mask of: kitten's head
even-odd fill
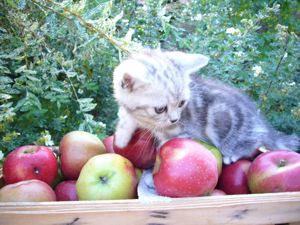
[[[115,69],[113,77],[114,87],[114,94],[116,99],[120,106],[124,106],[135,119],[143,126],[151,129],[167,127],[172,125],[180,119],[181,113],[187,104],[190,98],[190,91],[189,87],[190,79],[189,75],[203,67],[208,63],[208,57],[198,54],[188,54],[180,52],[163,52],[159,50],[147,50],[133,55],[128,59],[124,61]]]

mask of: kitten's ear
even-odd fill
[[[185,53],[177,51],[172,51],[174,52],[165,52],[165,53],[169,59],[173,61],[173,62],[181,67],[185,71],[190,74],[197,71],[208,64],[209,59],[208,57],[201,54],[193,54]]]
[[[123,78],[121,82],[121,87],[124,89],[128,89],[131,93],[133,90],[135,82],[134,78],[127,73],[124,73]]]
[[[114,82],[114,87],[117,89],[121,88],[128,91],[128,92],[132,92],[136,90],[141,87],[144,87],[149,82],[145,78],[147,74],[147,72],[145,68],[140,64],[132,60],[127,60],[123,62],[118,66],[117,66],[114,72],[113,78]]]

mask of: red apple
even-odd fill
[[[56,197],[54,192],[52,188],[46,183],[42,181],[33,179],[34,180],[27,180],[18,182],[13,184],[9,184],[0,189],[0,202],[34,202],[51,201],[55,201]]]
[[[120,148],[115,145],[113,146],[115,153],[119,154],[123,156],[131,161],[135,167],[143,169],[147,169],[152,167],[154,164],[156,156],[156,149],[154,139],[150,131],[142,129],[137,129],[139,130],[136,130],[132,138],[127,146],[123,148]]]
[[[103,143],[105,147],[107,152],[110,153],[114,153],[113,142],[114,144],[114,135],[111,135],[107,137],[102,140]]]
[[[200,140],[195,140],[199,143],[203,145],[204,145],[205,148],[211,151],[216,158],[217,160],[218,171],[218,175],[220,176],[222,172],[223,162],[223,158],[221,152],[214,146],[205,142]]]
[[[43,146],[26,145],[21,147],[17,148],[10,153],[8,155],[5,159],[3,165],[3,176],[6,183],[7,184],[15,183],[20,181],[27,180],[36,179],[41,180],[51,185],[54,180],[57,176],[58,170],[57,160],[54,154],[50,148]]]
[[[218,177],[217,161],[214,155],[202,145],[193,140],[176,138],[170,140],[163,145],[160,150],[153,170],[154,180],[154,185],[159,195],[171,197],[188,197],[206,195],[214,189],[217,183]]]
[[[248,174],[248,181],[249,187],[252,193],[258,193],[281,192],[296,191],[300,191],[300,154],[298,153],[286,150],[276,150],[260,154],[252,163],[249,169]]]
[[[223,167],[223,170],[218,183],[218,188],[224,191],[225,193],[230,194],[246,194],[250,193],[250,191],[248,187],[247,178],[247,173],[249,169],[251,162],[248,160],[239,160],[234,163]]]
[[[76,180],[66,180],[68,181],[63,181],[56,186],[55,188],[55,192],[57,201],[77,201],[78,199],[76,188]]]
[[[78,177],[82,168],[87,161],[94,156],[101,154],[106,153],[106,149],[100,139],[96,136],[87,132],[81,131],[73,131],[66,134],[62,139],[59,146],[61,157],[61,169],[63,174],[66,179],[72,180],[76,180]]]
[[[215,189],[209,193],[209,196],[222,196],[227,194],[223,191],[219,189]]]

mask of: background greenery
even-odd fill
[[[6,154],[17,146],[34,143],[49,145],[57,145],[64,134],[77,129],[89,131],[102,138],[114,132],[117,108],[112,95],[112,70],[128,53],[136,51],[143,47],[150,48],[160,47],[166,49],[201,53],[210,57],[210,64],[200,72],[204,76],[220,79],[227,83],[232,84],[247,92],[256,102],[273,126],[287,133],[295,132],[300,136],[300,70],[299,66],[300,52],[299,34],[300,30],[300,10],[299,1],[291,0],[266,1],[190,0],[171,1],[163,0],[66,0],[62,1],[46,0],[2,0],[0,5],[0,153]]]

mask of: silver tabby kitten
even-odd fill
[[[268,125],[250,99],[238,90],[215,81],[205,79],[192,74],[208,64],[208,57],[198,54],[188,54],[181,52],[165,52],[158,50],[148,50],[133,55],[116,67],[113,77],[115,98],[119,105],[119,120],[115,134],[115,144],[120,147],[125,147],[128,143],[137,127],[150,129],[161,144],[174,137],[197,138],[211,143],[220,149],[224,158],[224,163],[228,164],[242,158],[251,156],[259,146],[265,146],[270,149],[283,149],[296,150],[300,145],[300,139],[295,135],[286,135],[275,130]]]

